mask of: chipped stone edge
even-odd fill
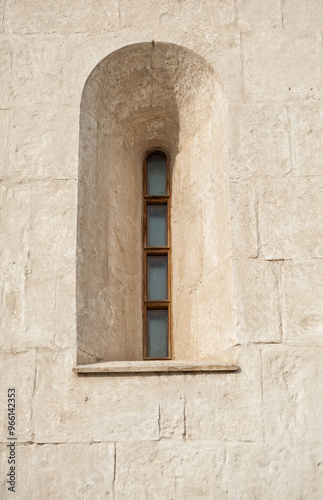
[[[72,369],[73,371],[79,374],[104,373],[110,374],[119,373],[157,373],[161,372],[165,373],[184,372],[229,372],[236,371],[240,368],[235,364],[212,361],[213,360],[203,361],[176,361],[123,361],[101,362],[83,365],[78,365]]]

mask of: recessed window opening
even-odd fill
[[[230,211],[227,142],[227,101],[222,85],[212,66],[198,54],[178,45],[160,42],[153,44],[145,42],[124,47],[108,55],[93,69],[85,84],[81,102],[78,195],[76,300],[77,312],[77,364],[89,364],[101,361],[136,361],[160,359],[179,361],[199,361],[222,358],[235,340],[230,237]]]
[[[143,250],[144,254],[143,289],[144,359],[172,359],[171,327],[171,249],[170,216],[171,190],[169,157],[161,150],[153,150],[146,154],[143,167],[143,215]]]

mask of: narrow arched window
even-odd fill
[[[153,150],[146,154],[143,167],[143,178],[144,182],[143,191],[143,251],[144,257],[143,262],[144,266],[143,275],[143,314],[144,336],[144,359],[171,359],[172,355],[171,343],[171,242],[170,219],[171,197],[170,167],[168,156],[160,150]]]

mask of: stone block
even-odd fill
[[[269,485],[266,480],[268,476],[268,458],[263,444],[247,443],[226,443],[226,460],[223,469],[223,485],[227,495],[225,498],[232,500],[259,500],[257,499],[268,500],[273,498],[268,493],[268,489]],[[286,497],[278,496],[279,500],[283,500]]]
[[[304,262],[300,263],[286,262],[283,268],[283,337],[286,344],[323,347],[323,313],[322,309],[323,299],[323,262],[317,259],[311,262]]]
[[[300,498],[319,499],[322,486],[322,476],[319,465],[322,459],[322,446],[308,446],[288,445],[274,439],[264,445],[245,443],[234,444],[228,443],[226,447],[226,460],[223,470],[223,484],[228,493],[226,498],[233,499],[257,499],[270,500],[274,499],[285,500]]]
[[[73,179],[77,178],[78,152],[79,109],[71,107],[58,108],[42,106],[44,107],[28,107],[15,109],[12,121],[12,126],[8,156],[8,165],[5,174],[15,180],[45,178],[64,179]]]
[[[14,33],[26,33],[30,34],[39,33],[63,33],[67,34],[75,32],[92,32],[95,30],[113,30],[117,29],[119,25],[118,4],[117,0],[111,0],[107,2],[103,0],[94,0],[90,3],[86,0],[61,0],[44,4],[43,0],[31,0],[27,3],[23,0],[9,0],[6,5],[5,22],[6,31]]]
[[[0,5],[0,34],[3,33],[4,29],[4,0],[2,0],[2,1]]]
[[[74,345],[75,339],[75,237],[76,214],[75,199],[75,181],[62,181],[41,182],[32,187],[26,197],[29,201],[31,220],[28,235],[28,248],[30,264],[30,271],[26,276],[25,291],[26,295],[25,304],[25,316],[28,341],[40,345],[46,345],[53,343],[62,347]]]
[[[237,343],[242,344],[247,344],[251,342],[281,342],[280,288],[280,263],[271,263],[255,260],[240,261],[235,261],[234,272],[236,315],[236,327]]]
[[[262,348],[263,409],[264,413],[264,420],[265,438],[270,447],[275,448],[273,443],[285,443],[286,447],[295,444],[301,446],[322,442],[323,414],[323,402],[322,398],[323,386],[323,353],[321,348],[292,348],[281,345],[279,346],[267,346]]]
[[[236,6],[237,10],[237,21],[240,32],[248,32],[252,31],[256,32],[273,29],[278,29],[282,27],[282,19],[281,0],[268,0],[264,2],[257,0],[237,0]]]
[[[159,393],[159,424],[160,438],[171,439],[183,439],[185,432],[185,391],[184,387],[185,381],[185,376],[167,376],[158,377],[158,381],[157,379],[159,389],[157,389]]]
[[[118,498],[130,498],[138,500],[150,499],[159,500],[181,499],[190,500],[201,498],[209,500],[226,498],[225,491],[222,485],[222,471],[225,460],[223,445],[213,442],[160,441],[155,443],[117,443],[116,464],[117,462],[115,489]]]
[[[28,262],[28,252],[26,242],[26,232],[29,222],[29,215],[24,202],[24,190],[8,188],[3,182],[0,189],[0,208],[2,216],[0,230],[0,282],[2,302],[3,306],[0,315],[1,330],[3,334],[1,339],[2,349],[9,350],[11,347],[15,349],[22,350],[26,349],[25,340],[25,276],[29,269]]]
[[[6,165],[8,157],[8,148],[10,128],[12,115],[12,110],[0,110],[0,174],[2,179],[4,178],[4,174],[6,169]]]
[[[186,415],[186,439],[191,440],[226,441],[243,441],[258,442],[262,440],[262,418],[261,371],[260,355],[257,348],[251,346],[237,349],[237,355],[240,371],[236,373],[214,374],[199,376],[187,376],[185,383]]]
[[[256,211],[256,195],[254,183],[250,181],[248,182],[231,182],[230,195],[231,193],[231,211],[232,217],[231,222],[232,226],[232,240],[233,258],[255,258],[258,254],[258,247]]]
[[[26,278],[25,291],[26,295],[24,312],[26,333],[24,338],[19,340],[19,345],[23,346],[42,347],[60,348],[73,347],[75,344],[76,333],[75,316],[75,294],[74,290],[75,282],[75,268],[65,274],[63,271],[51,271],[47,273],[46,270],[35,270]]]
[[[323,255],[322,239],[323,198],[322,177],[294,177],[279,180],[273,179],[262,181],[259,186],[259,226],[261,245],[264,257],[268,259],[307,259],[313,257],[319,257]]]
[[[34,400],[34,411],[35,441],[42,443],[54,443],[86,441],[143,441],[159,439],[159,410],[160,396],[156,376],[82,376],[78,376],[71,371],[75,365],[75,350],[70,350],[43,352],[39,354],[37,366],[37,379]]]
[[[16,424],[15,429],[15,436],[18,442],[28,441],[32,440],[33,399],[34,395],[36,374],[36,352],[32,350],[22,353],[18,353],[13,350],[9,353],[3,351],[0,356],[0,373],[1,383],[0,400],[2,416],[0,431],[1,433],[0,442],[8,442],[8,410],[8,388],[15,388],[15,420]],[[1,335],[6,335],[7,332],[3,331]]]
[[[270,103],[271,104],[237,105],[233,105],[229,106],[229,132],[231,167],[231,177],[235,179],[254,177],[283,176],[287,174],[291,169],[290,160],[290,150],[288,132],[289,127],[287,111],[283,106]]]
[[[6,38],[2,38],[0,41],[0,109],[11,108],[14,101],[14,94],[12,82],[13,78],[12,65],[13,56],[12,49],[12,42]]]
[[[322,112],[319,105],[315,102],[309,102],[304,104],[300,103],[290,105],[289,110],[291,125],[291,135],[292,161],[296,172],[303,175],[322,175],[323,171],[323,162],[322,158],[323,144],[323,121]]]
[[[322,464],[323,454],[322,443],[315,445],[296,445],[286,444],[274,439],[268,445],[268,467],[266,471],[266,494],[264,498],[273,499],[314,499],[320,500],[323,488],[323,483]]]
[[[13,86],[15,93],[15,104],[22,106],[27,105],[42,104],[57,105],[61,103],[64,97],[65,71],[66,61],[65,46],[66,40],[64,36],[52,34],[44,36],[38,35],[16,37],[12,61],[13,82]]]
[[[6,305],[0,322],[7,333],[3,340],[6,349],[12,347],[19,350],[31,347],[47,346],[54,343],[64,347],[74,345],[75,313],[75,240],[76,218],[75,181],[45,181],[44,182],[26,183],[2,189],[4,195],[2,206],[3,214],[1,260],[1,266],[3,270],[3,300]]]
[[[216,27],[228,25],[235,22],[235,14],[234,1],[230,0],[223,2],[219,2],[213,3],[206,0],[199,0],[192,1],[188,0],[180,1],[167,0],[161,3],[157,2],[152,4],[149,0],[143,0],[140,4],[134,0],[121,0],[120,5],[120,11],[121,27],[138,27],[145,28],[152,24],[156,25],[169,26],[173,28],[186,29],[192,29],[200,27]]]
[[[321,44],[321,39],[320,35],[311,31],[307,32],[295,32],[295,30],[272,30],[261,33],[250,33],[242,35],[242,48],[244,71],[244,78],[246,94],[250,100],[273,101],[286,101],[314,97],[319,98],[321,69],[318,61],[322,61]]]
[[[24,196],[25,202],[25,210],[28,210],[30,215],[30,224],[28,228],[28,248],[30,252],[37,260],[38,269],[48,267],[55,263],[66,272],[74,262],[75,256],[76,207],[76,184],[75,180],[62,179],[58,180],[32,182],[15,188],[16,192],[20,190]]]
[[[29,346],[26,342],[25,329],[25,289],[24,291],[26,266],[25,261],[22,262],[13,262],[2,274],[0,282],[0,291],[2,299],[3,307],[0,313],[0,323],[3,334],[1,340],[2,349],[8,350],[12,349],[23,350]],[[0,267],[7,267],[7,261],[6,264]]]
[[[31,444],[19,445],[16,449],[17,462],[16,466],[17,474],[16,489],[15,493],[9,492],[3,480],[0,487],[0,494],[2,499],[13,497],[19,500],[29,498],[35,500],[43,500],[49,498],[54,500],[73,499],[95,500],[102,499],[109,499],[113,497],[114,462],[114,443],[78,443],[69,445],[55,444],[45,445]],[[8,465],[3,461],[2,468],[2,478],[7,474]],[[2,454],[6,456],[6,449]]]
[[[321,31],[323,27],[323,5],[321,0],[313,0],[309,1],[299,0],[286,0],[282,3],[283,19],[284,27],[289,28],[304,29]]]

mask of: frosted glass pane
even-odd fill
[[[157,301],[162,300],[167,300],[167,256],[147,256],[147,279],[148,277],[147,290],[148,300],[153,300]]]
[[[166,309],[153,310],[149,309],[147,312],[148,340],[148,346],[147,353],[148,357],[156,358],[163,357],[168,357],[168,310]]]
[[[167,246],[167,205],[147,205],[148,223],[147,241],[147,245],[151,247],[154,246]]]
[[[161,195],[167,195],[167,164],[166,157],[162,154],[158,153],[154,153],[148,158],[147,163],[147,194],[150,195],[160,196]]]

